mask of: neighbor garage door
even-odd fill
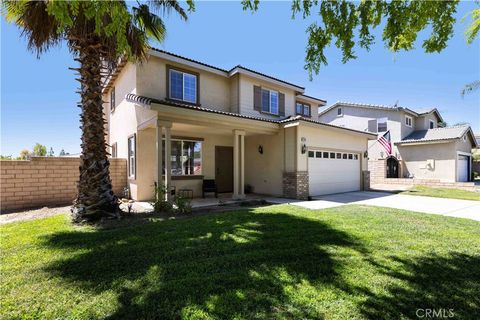
[[[312,196],[361,190],[360,189],[360,155],[357,153],[337,152],[326,150],[317,150],[308,152],[309,193]]]
[[[469,157],[464,155],[458,155],[457,158],[457,169],[458,173],[457,174],[459,183],[460,182],[465,182],[469,180],[468,178],[469,168]]]

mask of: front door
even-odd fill
[[[220,193],[225,192],[233,192],[233,147],[215,146],[215,179],[217,187],[217,191]]]
[[[399,163],[397,159],[393,157],[391,157],[387,159],[387,178],[398,178],[399,174]]]

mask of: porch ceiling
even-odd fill
[[[157,116],[139,125],[138,128],[140,130],[156,126],[156,119],[172,122],[173,129],[183,131],[193,131],[204,130],[220,134],[232,134],[232,130],[236,129],[240,129],[245,131],[247,135],[262,134],[274,135],[278,133],[280,129],[279,125],[275,123],[242,118],[233,117],[228,115],[206,112],[198,110],[186,109],[156,103],[152,103],[149,109],[157,111]]]

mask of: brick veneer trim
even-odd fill
[[[0,212],[45,206],[65,205],[72,203],[77,191],[77,184],[79,173],[80,158],[54,157],[35,157],[28,161],[0,161]],[[124,187],[127,185],[127,163],[125,159],[110,159],[110,176],[112,180],[113,191],[118,195],[122,195]]]
[[[307,171],[298,171],[294,172],[283,172],[283,191],[284,197],[305,200],[307,200],[309,195],[309,176]]]

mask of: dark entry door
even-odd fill
[[[387,178],[398,178],[399,172],[398,168],[399,166],[398,160],[393,157],[391,157],[387,159]]]
[[[215,146],[215,179],[217,187],[217,190],[219,193],[224,192],[233,192],[233,147]]]

